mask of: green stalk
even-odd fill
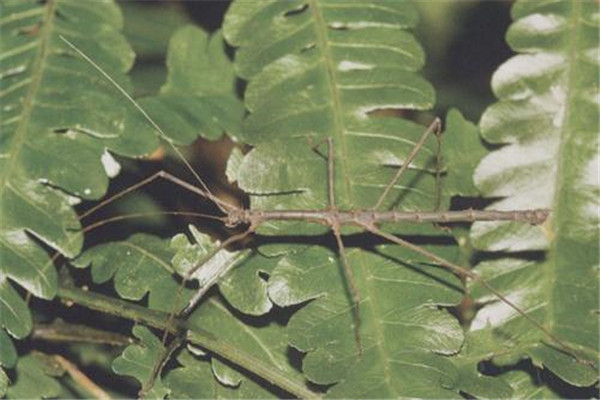
[[[58,290],[58,295],[61,299],[73,302],[84,307],[131,320],[174,333],[183,329],[188,331],[187,339],[192,343],[208,350],[291,394],[304,399],[316,399],[321,398],[318,394],[306,388],[302,383],[290,378],[280,371],[236,347],[218,338],[218,337],[193,323],[177,318],[170,318],[168,313],[149,309],[141,306],[100,294],[61,284]]]

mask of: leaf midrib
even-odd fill
[[[341,175],[344,183],[342,188],[346,199],[352,199],[351,190],[351,183],[349,178],[346,155],[347,153],[345,133],[345,128],[342,119],[343,112],[338,88],[333,59],[327,38],[327,27],[317,0],[309,0],[309,7],[313,12],[316,27],[318,47],[321,51],[322,57],[325,62],[330,93],[332,94],[335,131],[341,144],[334,148],[334,155],[341,154],[339,163],[334,163],[334,167],[341,163]],[[381,330],[378,319],[376,318],[371,324],[377,337],[376,343],[384,365],[384,375],[382,382],[389,390],[391,379],[391,375],[389,363],[386,357],[384,346],[385,336]],[[354,272],[357,282],[363,282],[366,284],[362,288],[367,292],[364,299],[365,294],[361,295],[360,303],[365,304],[367,299],[373,299],[375,291],[370,282],[361,272],[368,270],[362,252],[359,252],[360,260],[360,264],[359,271]],[[374,308],[374,314],[379,315],[379,310],[374,305],[374,301],[370,300],[369,304]],[[334,180],[334,190],[337,188]]]
[[[312,12],[315,22],[317,38],[317,47],[320,51],[326,68],[327,76],[327,80],[332,99],[335,134],[339,140],[339,145],[334,146],[334,155],[340,154],[340,157],[333,157],[340,160],[341,169],[339,167],[344,184],[343,189],[345,199],[351,199],[351,186],[348,177],[348,169],[346,163],[346,155],[347,151],[346,146],[344,124],[342,120],[343,111],[340,96],[336,82],[337,82],[334,63],[329,44],[327,32],[327,25],[324,20],[321,9],[318,4],[318,0],[308,0],[309,8]],[[333,185],[334,192],[337,187],[334,180]],[[339,164],[334,162],[334,167]],[[337,176],[341,176],[338,172]]]
[[[573,86],[576,81],[575,75],[579,69],[574,66],[577,64],[577,37],[578,39],[581,23],[581,4],[578,0],[571,3],[573,8],[571,18],[569,22],[568,59],[566,75],[567,77],[565,87],[566,93],[565,98],[566,104],[563,119],[563,123],[560,132],[558,155],[558,162],[553,203],[554,215],[553,219],[554,241],[549,259],[552,260],[551,276],[548,278],[551,283],[551,289],[549,293],[548,327],[550,331],[554,330],[555,323],[554,316],[554,309],[553,305],[556,300],[553,288],[557,278],[558,240],[561,222],[560,219],[560,213],[562,202],[561,189],[563,186],[563,173],[566,168],[567,157],[565,157],[565,152],[566,142],[570,139],[569,134],[571,126],[570,121],[572,111],[571,106],[574,96]],[[572,160],[568,158],[569,163]]]
[[[0,186],[0,198],[2,198],[6,187],[6,183],[12,172],[21,149],[25,141],[30,120],[35,104],[35,99],[39,91],[41,81],[48,54],[48,44],[53,25],[56,6],[55,0],[49,0],[45,5],[46,9],[42,21],[42,25],[39,31],[39,37],[38,54],[33,65],[31,75],[33,78],[26,96],[23,102],[23,109],[21,113],[21,118],[17,127],[13,141],[10,148],[9,154],[10,154],[5,171],[1,178],[3,183]]]

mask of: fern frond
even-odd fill
[[[242,159],[236,156],[227,171],[250,196],[253,209],[315,209],[328,207],[326,150],[318,144],[331,137],[333,143],[336,205],[342,209],[371,208],[426,128],[397,115],[433,107],[434,89],[417,72],[425,61],[422,49],[408,30],[417,23],[416,11],[408,1],[343,1],[299,0],[295,1],[234,2],[225,17],[224,36],[237,50],[235,61],[238,74],[249,81],[244,100],[248,113],[241,138],[255,147]],[[310,302],[291,318],[288,327],[291,345],[304,352],[303,371],[310,380],[321,384],[339,383],[327,393],[333,397],[451,397],[458,392],[458,372],[444,356],[459,351],[463,334],[456,320],[437,306],[457,304],[461,299],[460,281],[447,272],[418,264],[424,260],[390,245],[369,252],[357,245],[347,251],[361,297],[360,333],[364,351],[361,357],[355,341],[352,301],[340,270],[338,254],[317,246],[302,250],[282,244],[267,251],[288,254],[280,260],[268,279],[269,297],[281,307]],[[383,208],[395,207],[407,210],[434,208],[434,146],[426,146],[388,197]],[[323,228],[302,222],[290,224],[273,223],[257,228],[261,233],[296,235],[323,232]],[[403,232],[442,234],[430,227],[404,227]],[[453,258],[454,247],[432,246]]]
[[[11,287],[9,280],[17,283],[35,296],[47,299],[52,298],[57,290],[56,271],[41,243],[70,257],[78,253],[82,244],[81,235],[76,232],[80,225],[71,206],[82,198],[97,198],[105,192],[109,179],[101,161],[108,147],[118,153],[138,155],[151,151],[156,145],[152,130],[142,121],[129,115],[123,101],[115,98],[116,90],[58,39],[61,34],[95,57],[116,80],[127,86],[124,74],[132,65],[134,54],[119,31],[123,25],[120,11],[112,1],[79,2],[58,0],[42,1],[6,1],[2,3],[0,62],[0,89],[2,139],[0,153],[0,203],[2,219],[0,230],[0,280],[2,287],[2,325],[13,337],[25,337],[31,326],[30,316],[25,306]],[[126,136],[125,131],[136,133]]]
[[[599,69],[598,52],[598,8],[590,1],[549,1],[539,2],[519,1],[512,8],[514,22],[507,34],[508,43],[519,53],[496,70],[491,84],[500,101],[487,109],[480,122],[483,137],[490,142],[503,145],[482,160],[475,173],[476,183],[485,196],[500,198],[492,207],[499,209],[549,208],[553,211],[548,222],[539,228],[494,222],[474,224],[471,234],[474,244],[482,250],[511,252],[546,251],[545,256],[532,260],[515,255],[481,263],[477,268],[478,272],[573,349],[577,358],[589,360],[596,368],[575,361],[562,349],[553,347],[552,341],[502,304],[493,302],[481,309],[471,327],[474,335],[489,335],[495,346],[510,348],[514,359],[528,355],[536,365],[542,365],[573,385],[588,386],[597,381],[600,336],[597,317],[599,280],[599,237],[598,128]],[[475,288],[474,295],[479,302],[489,302],[492,298]]]

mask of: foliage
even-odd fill
[[[144,233],[83,248],[83,238],[74,203],[102,197],[120,162],[111,155],[138,157],[153,152],[160,144],[172,150],[200,137],[214,141],[226,133],[237,143],[227,164],[227,176],[247,195],[252,210],[323,209],[334,206],[344,210],[372,208],[424,132],[436,96],[432,85],[420,74],[426,56],[412,32],[419,18],[416,6],[401,0],[354,0],[233,1],[226,14],[222,30],[210,35],[195,25],[177,26],[190,19],[177,6],[168,9],[169,25],[153,33],[152,44],[135,36],[160,15],[160,9],[135,16],[136,5],[126,5],[130,40],[145,53],[156,56],[168,41],[165,82],[157,94],[138,99],[161,132],[97,69],[103,70],[130,94],[128,74],[134,54],[122,33],[122,13],[112,0],[77,2],[72,0],[8,1],[2,3],[0,61],[2,139],[0,255],[0,395],[10,398],[74,397],[86,392],[72,389],[82,383],[35,349],[43,343],[26,338],[40,320],[56,319],[59,309],[76,323],[76,309],[60,307],[54,297],[102,312],[103,317],[89,322],[133,337],[105,372],[130,377],[135,388],[111,387],[115,395],[165,398],[378,397],[460,398],[558,397],[557,384],[535,381],[538,370],[548,369],[565,384],[588,388],[597,382],[598,326],[595,313],[598,301],[598,90],[598,13],[591,2],[517,1],[506,40],[518,54],[497,69],[491,84],[499,100],[485,111],[478,126],[466,121],[458,110],[448,112],[443,140],[442,208],[480,196],[490,199],[492,209],[551,208],[552,216],[541,228],[514,223],[476,222],[468,236],[464,227],[445,228],[423,224],[385,224],[381,227],[461,266],[476,260],[475,271],[551,333],[544,332],[476,283],[468,284],[429,259],[346,226],[342,230],[350,275],[329,229],[308,221],[263,223],[253,241],[224,249],[202,229],[209,229],[202,219],[183,233],[165,239]],[[381,209],[430,210],[436,206],[436,140],[431,137],[383,202]],[[204,296],[189,315],[176,315],[200,289]],[[84,356],[80,348],[69,344],[49,349],[76,358]],[[60,35],[91,57],[99,69],[83,59]],[[332,152],[333,181],[328,184],[328,149]],[[461,313],[467,292],[476,305]],[[111,315],[136,321],[133,328]],[[29,304],[22,298],[26,291],[36,299]],[[359,292],[359,304],[353,303],[354,284]],[[136,27],[135,17],[149,20]]]
[[[598,212],[600,189],[598,179],[598,59],[592,55],[598,49],[597,22],[598,10],[589,2],[557,3],[536,3],[520,2],[511,10],[515,21],[507,33],[508,43],[520,53],[499,67],[492,80],[492,86],[500,101],[486,109],[480,123],[483,137],[490,142],[506,144],[483,159],[475,172],[475,181],[485,196],[503,198],[490,206],[497,209],[548,208],[554,212],[542,230],[509,223],[475,223],[471,232],[474,245],[483,250],[506,252],[505,257],[483,262],[476,267],[477,271],[578,353],[580,357],[597,364],[599,328],[597,318],[590,318],[598,306],[600,237]],[[548,368],[570,384],[581,386],[591,385],[598,379],[597,371],[574,361],[539,331],[526,329],[529,323],[502,304],[490,301],[488,295],[476,289],[472,292],[475,299],[486,304],[470,327],[473,333],[490,326],[503,335],[494,335],[497,347],[508,348],[520,355],[530,356],[535,364]],[[542,249],[546,255],[543,260],[532,260],[515,255],[515,251],[533,251]]]
[[[57,288],[57,274],[42,244],[59,251],[67,257],[73,257],[81,250],[82,238],[76,231],[80,225],[71,204],[83,198],[96,198],[103,194],[109,181],[101,160],[107,146],[122,154],[135,155],[147,153],[156,145],[148,130],[140,129],[141,119],[123,109],[124,100],[115,97],[114,88],[64,45],[58,35],[63,35],[88,52],[95,54],[102,65],[116,80],[127,86],[124,74],[131,66],[134,55],[124,38],[118,31],[123,24],[118,7],[110,2],[95,2],[86,6],[71,1],[52,1],[45,3],[30,1],[9,1],[3,3],[1,62],[2,78],[2,145],[0,195],[2,211],[0,281],[2,285],[2,326],[15,338],[24,338],[31,328],[30,315],[9,281],[17,283],[34,296],[50,299],[55,296]],[[81,173],[79,165],[86,165],[86,174]],[[90,31],[86,36],[80,35],[85,29]],[[137,133],[123,136],[125,131]]]

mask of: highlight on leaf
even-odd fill
[[[534,365],[549,369],[563,380],[577,386],[589,386],[597,382],[600,335],[597,318],[599,279],[598,275],[599,255],[598,209],[600,190],[597,173],[599,70],[598,59],[591,56],[598,48],[598,9],[592,2],[538,2],[518,1],[512,9],[514,21],[507,33],[507,41],[518,54],[499,67],[492,79],[492,87],[499,100],[485,111],[479,123],[483,137],[489,142],[503,145],[482,159],[474,174],[476,184],[484,196],[499,199],[490,206],[497,209],[548,208],[552,210],[549,220],[541,228],[502,222],[475,222],[470,235],[475,247],[485,251],[498,252],[499,256],[480,263],[475,270],[568,345],[571,351],[556,347],[537,330],[532,330],[524,319],[482,290],[472,287],[473,299],[483,305],[471,325],[470,335],[487,337],[491,347],[508,349],[514,359],[525,356],[531,358]]]

